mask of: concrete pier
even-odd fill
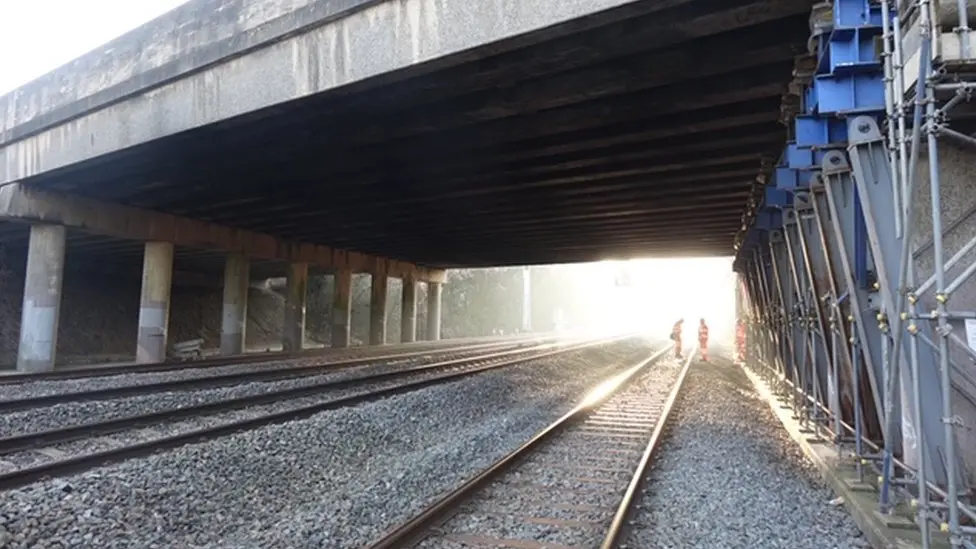
[[[18,371],[28,373],[49,371],[54,370],[60,310],[62,295],[66,233],[65,227],[56,225],[33,225],[30,232],[26,274],[17,362]]]
[[[371,283],[370,320],[370,345],[382,345],[386,343],[386,335],[387,327],[386,310],[388,291],[388,275],[384,272],[373,272]]]
[[[288,267],[282,340],[282,344],[284,352],[298,352],[303,350],[305,323],[308,266],[306,263],[291,263]]]
[[[440,283],[428,282],[427,339],[430,341],[438,341],[441,337],[441,309],[443,285]]]
[[[143,267],[142,286],[138,325],[136,361],[140,363],[153,363],[165,361],[166,356],[167,334],[169,316],[174,250],[172,243],[158,242],[148,242],[145,246]]]
[[[222,311],[220,349],[221,355],[231,355],[242,354],[245,348],[250,262],[248,258],[242,254],[233,253],[227,255],[225,264]]]
[[[416,341],[417,303],[417,281],[409,277],[403,279],[402,300],[401,343],[408,343]]]
[[[347,269],[335,271],[334,278],[333,315],[331,331],[331,346],[335,348],[348,348],[350,344],[351,320],[351,303],[352,271]]]

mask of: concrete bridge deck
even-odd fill
[[[472,2],[456,0],[310,0],[289,3],[231,0],[196,0],[0,99],[0,181],[205,221],[298,242],[329,246],[436,267],[581,261],[641,254],[727,254],[758,175],[769,169],[785,138],[779,110],[796,54],[807,40],[810,0],[541,0]],[[141,245],[110,247],[103,260],[141,260]],[[9,250],[27,245],[22,233],[2,237]]]

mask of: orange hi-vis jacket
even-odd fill
[[[707,325],[699,325],[698,336],[700,342],[706,342],[708,339],[708,329]]]

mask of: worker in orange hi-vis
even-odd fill
[[[675,358],[680,360],[682,357],[682,337],[683,319],[679,319],[673,326],[670,338],[674,343]]]
[[[703,361],[708,362],[708,353],[707,349],[708,343],[708,327],[704,318],[701,318],[698,330],[698,337],[701,357]]]
[[[738,360],[741,363],[745,363],[746,349],[746,328],[745,321],[740,318],[737,323],[737,332],[736,337]]]

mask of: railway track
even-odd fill
[[[25,466],[0,474],[0,489],[14,488],[48,477],[65,475],[109,463],[146,455],[161,450],[272,424],[308,417],[319,412],[377,399],[469,376],[567,352],[606,344],[624,339],[619,337],[574,343],[536,345],[527,349],[503,350],[466,358],[416,366],[380,375],[366,376],[334,383],[257,395],[198,406],[147,414],[0,439],[0,453],[7,464],[34,460],[25,460],[31,452],[48,457],[43,462]],[[135,443],[117,442],[100,451],[73,454],[58,446],[81,440],[148,427],[171,421],[188,420],[283,401],[289,403],[286,409],[258,409],[242,418],[215,421],[202,428],[175,429],[175,434],[143,437]],[[334,394],[338,388],[346,392],[338,395]]]
[[[694,353],[682,364],[662,364],[660,359],[672,349],[668,346],[594,389],[581,403],[525,443],[376,542],[367,549],[389,549],[397,547],[415,547],[423,549],[467,547],[498,547],[518,549],[563,549],[598,546],[602,549],[619,547],[632,512],[638,500],[650,461],[690,366]]]
[[[459,355],[458,360],[464,359],[466,355],[499,351],[517,352],[523,349],[528,350],[541,348],[559,343],[539,343],[553,338],[488,343],[433,350],[427,350],[334,360],[319,358],[302,358],[268,363],[265,368],[224,372],[208,375],[171,379],[161,381],[102,387],[79,391],[56,392],[21,398],[0,399],[0,412],[20,411],[70,402],[84,402],[175,391],[191,391],[250,383],[286,380],[319,375],[341,368],[348,368],[376,363],[386,363],[383,367],[398,368],[402,362],[417,358],[438,360],[446,356]]]
[[[229,356],[211,356],[200,359],[178,360],[167,360],[161,363],[112,365],[106,364],[70,368],[41,373],[8,373],[13,368],[7,368],[6,372],[0,371],[0,386],[67,380],[168,372],[176,370],[185,371],[200,369],[209,369],[227,366],[247,365],[313,358],[327,359],[339,362],[351,360],[371,360],[380,359],[398,349],[404,349],[403,353],[421,354],[468,346],[489,345],[541,339],[537,335],[530,336],[450,339],[433,342],[418,342],[379,347],[374,346],[341,349],[329,348],[307,349],[299,353],[288,353],[281,351],[255,352]]]

